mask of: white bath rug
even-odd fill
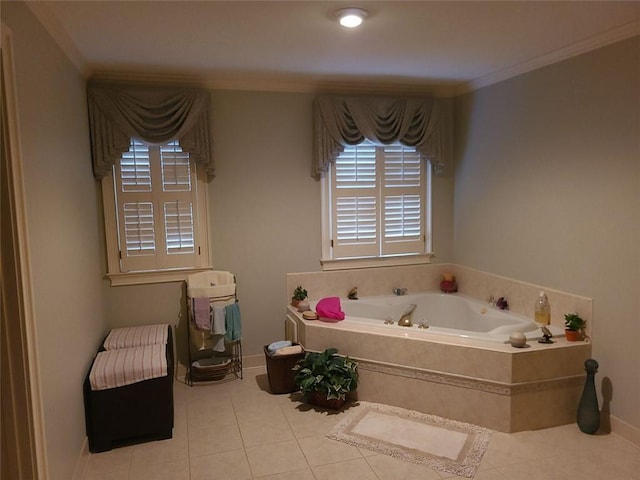
[[[473,478],[488,445],[490,431],[479,426],[391,406],[367,402],[358,402],[327,436],[328,438],[387,455],[406,461],[427,466],[440,471]]]

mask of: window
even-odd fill
[[[428,251],[430,247],[430,172],[420,154],[415,148],[397,144],[377,146],[366,139],[362,144],[347,147],[336,159],[324,179],[323,268],[337,268],[333,260],[352,260],[345,268],[354,267],[353,260],[360,259],[355,263],[362,263],[363,259],[387,260],[388,264],[404,264],[428,261]]]
[[[109,267],[109,276],[114,284],[146,283],[182,280],[184,275],[209,266],[206,221],[206,183],[188,153],[181,150],[178,140],[159,146],[151,146],[133,139],[129,148],[114,166],[111,174],[103,179],[103,191]]]

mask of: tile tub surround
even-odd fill
[[[508,432],[545,428],[575,422],[576,409],[584,383],[584,361],[591,355],[591,344],[584,342],[568,342],[561,337],[552,345],[543,345],[530,341],[529,348],[515,349],[509,345],[450,338],[424,332],[412,335],[399,329],[385,330],[384,326],[368,331],[360,325],[349,326],[304,320],[296,310],[289,306],[286,323],[289,340],[301,342],[307,350],[320,351],[333,346],[358,361],[361,378],[358,394],[358,399],[388,404],[476,424],[499,431]]]
[[[358,287],[358,295],[362,297],[392,294],[392,289],[398,287],[407,288],[409,293],[438,291],[443,272],[451,272],[456,276],[459,292],[485,302],[491,294],[496,298],[503,296],[508,300],[510,311],[533,318],[535,302],[541,290],[545,291],[551,304],[551,324],[564,329],[564,313],[576,312],[587,321],[587,334],[591,333],[592,317],[592,300],[588,298],[484,272],[459,265],[442,263],[422,265],[369,268],[335,271],[298,273],[289,273],[286,280],[288,297],[284,300],[287,305],[296,286],[301,285],[308,291],[310,300],[318,300],[327,296],[346,297],[348,292],[354,287]]]

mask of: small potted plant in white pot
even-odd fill
[[[583,340],[584,336],[584,330],[586,326],[586,321],[580,317],[577,313],[568,313],[564,315],[565,321],[565,335],[568,341],[579,341]]]
[[[295,288],[293,295],[291,299],[291,305],[295,307],[298,307],[299,303],[307,298],[308,294],[307,290],[302,287],[300,285]]]

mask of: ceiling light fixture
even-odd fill
[[[341,25],[348,28],[354,28],[359,26],[363,21],[365,17],[367,17],[368,13],[366,10],[359,8],[346,8],[335,11]]]

